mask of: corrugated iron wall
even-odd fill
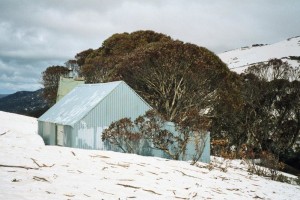
[[[148,110],[152,108],[129,87],[124,82],[117,87],[83,118],[74,125],[74,127],[64,125],[64,146],[87,149],[112,150],[122,152],[108,144],[104,144],[101,139],[102,131],[106,128],[113,122],[125,117],[131,118],[133,120],[144,113]],[[42,136],[46,145],[56,145],[56,125],[52,123],[44,122],[39,121],[38,133]],[[169,158],[163,151],[151,148],[145,143],[139,154],[149,156],[156,156],[165,158]],[[210,136],[208,132],[205,139],[203,152],[199,161],[210,163]],[[194,142],[191,140],[187,148],[187,156],[182,160],[190,160],[194,154],[195,150]],[[166,125],[166,129],[172,131],[176,131],[171,122]]]
[[[64,126],[64,146],[69,147],[73,147],[73,137],[74,139],[73,128],[71,126],[65,125]]]
[[[54,145],[56,144],[55,139],[56,141],[55,135],[56,129],[55,124],[47,122],[38,121],[38,133],[43,139],[45,144],[48,145]]]
[[[97,149],[104,150],[106,149],[101,139],[101,135],[102,131],[106,128],[113,122],[126,117],[134,119],[143,114],[151,108],[147,103],[143,100],[129,87],[124,83],[122,83],[117,87],[107,96],[93,109],[81,120],[74,125],[73,136],[72,140],[73,142],[72,146],[74,147],[88,149]]]
[[[199,133],[191,133],[190,138],[187,145],[185,153],[183,153],[179,156],[179,160],[198,160],[202,162],[209,163],[210,161],[210,133],[206,131],[203,131]],[[152,156],[170,159],[173,159],[169,155],[162,150],[155,148],[153,144],[146,140],[141,140],[134,142],[130,144],[135,147],[133,154],[134,153],[139,155],[148,156]],[[165,122],[163,129],[170,131],[174,135],[179,135],[179,131],[176,131],[174,123],[170,122]],[[105,146],[107,150],[119,152],[124,152],[120,148],[115,145],[110,144],[105,142]],[[173,149],[169,146],[169,152],[175,153]]]

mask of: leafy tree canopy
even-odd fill
[[[277,79],[283,79],[292,81],[296,80],[300,81],[300,68],[298,67],[292,67],[288,62],[284,62],[280,59],[274,58],[267,61],[269,62],[264,63],[260,63],[249,67],[246,71],[246,73],[250,73],[255,75],[260,79],[266,81],[271,81]]]
[[[139,31],[131,33],[115,34],[103,42],[102,46],[98,49],[92,52],[89,50],[82,52],[76,55],[87,55],[81,68],[81,73],[89,83],[105,82],[116,80],[124,80],[148,102],[168,119],[173,121],[180,118],[179,116],[181,112],[186,112],[190,109],[200,108],[212,92],[218,87],[222,80],[230,72],[226,66],[216,55],[205,48],[195,45],[174,40],[168,36],[150,31]]]
[[[48,101],[50,105],[52,105],[56,102],[58,86],[59,80],[61,75],[67,75],[69,72],[68,68],[63,66],[49,66],[42,74],[42,82],[44,86],[44,98]]]
[[[204,107],[205,101],[212,92],[218,87],[220,82],[228,73],[228,69],[222,61],[210,51],[202,47],[178,41],[170,41],[166,42],[155,43],[135,49],[135,52],[125,57],[123,61],[119,66],[119,73],[122,79],[126,81],[130,85],[148,102],[166,116],[166,118],[172,121],[179,117],[180,113],[195,108],[199,109]]]
[[[116,65],[120,63],[124,58],[124,57],[133,52],[136,48],[147,45],[152,43],[166,41],[171,41],[172,39],[164,34],[156,33],[152,31],[138,31],[130,34],[129,33],[115,34],[110,37],[104,41],[101,47],[93,51],[89,50],[84,51],[78,54],[77,55],[79,62],[78,64],[82,66],[81,71],[82,74],[85,78],[87,83],[92,83],[105,82],[119,79],[118,75],[116,71]]]

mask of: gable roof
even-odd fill
[[[65,96],[38,119],[38,121],[42,121],[61,124],[64,125],[68,125],[72,126],[81,119],[91,110],[99,103],[120,84],[126,82],[120,81],[105,83],[93,84],[87,84],[79,85],[70,92]]]

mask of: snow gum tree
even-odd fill
[[[180,155],[184,154],[189,136],[190,132],[199,133],[199,138],[201,130],[208,130],[211,121],[201,112],[213,108],[212,101],[215,98],[217,89],[221,86],[223,81],[230,73],[227,67],[214,53],[203,47],[175,40],[166,35],[149,31],[138,31],[131,33],[115,34],[103,42],[102,46],[93,51],[88,50],[77,54],[77,58],[84,62],[80,63],[81,69],[81,73],[85,78],[86,82],[93,83],[104,82],[118,80],[123,80],[128,84],[156,110],[160,113],[162,119],[166,121],[171,121],[177,124],[177,128],[182,134],[175,136],[165,130],[158,128],[158,122],[149,124],[149,121],[145,122],[155,131],[142,132],[143,137],[151,140],[155,147],[162,150],[174,159],[178,159]],[[104,139],[109,142],[118,146],[122,149],[130,152],[132,151],[131,144],[128,138],[133,138],[140,139],[132,134],[128,120],[124,120],[114,123],[104,135]],[[128,127],[122,126],[126,123]],[[195,154],[195,158],[200,156]]]
[[[194,144],[194,152],[189,152],[192,153],[194,163],[199,160],[203,152],[207,139],[205,123],[199,115],[198,112],[191,112],[183,117],[186,118],[180,124],[178,123],[174,124],[175,130],[168,130],[166,127],[166,119],[155,110],[150,110],[144,115],[139,117],[133,121],[127,118],[122,119],[113,123],[106,129],[104,131],[102,135],[102,141],[107,142],[111,145],[113,145],[124,152],[129,153],[134,153],[144,155],[152,155],[152,149],[158,149],[162,151],[170,158],[175,160],[184,159],[187,155],[187,145],[190,143]]]
[[[264,63],[257,64],[249,67],[246,71],[247,75],[248,74],[250,73],[255,75],[260,79],[266,81],[271,81],[277,79],[283,79],[291,81],[297,80],[300,81],[300,66],[298,67],[293,67],[289,64],[286,62],[284,62],[280,59],[273,58],[275,59],[270,59],[268,62]]]
[[[221,81],[228,73],[228,69],[222,61],[218,57],[208,50],[202,47],[178,41],[163,42],[155,43],[136,49],[135,52],[125,57],[123,62],[119,66],[118,70],[121,77],[124,80],[131,86],[148,102],[161,113],[165,116],[166,119],[172,121],[176,120],[182,112],[187,112],[191,109],[200,109],[205,107],[208,102],[209,95],[218,87]]]
[[[171,40],[171,38],[165,35],[151,31],[137,31],[130,34],[128,33],[115,34],[110,37],[103,42],[102,46],[95,50],[87,50],[77,54],[75,58],[77,58],[79,63],[78,63],[81,67],[81,73],[85,78],[87,83],[95,83],[111,81],[120,79],[117,70],[117,65],[121,63],[125,56],[133,52],[136,48],[147,45],[153,43],[167,40]]]
[[[300,100],[300,86],[299,81],[291,81],[284,79],[275,79],[268,81],[251,73],[248,74],[234,75],[234,78],[224,82],[222,91],[218,92],[218,97],[215,102],[211,113],[212,121],[212,138],[228,139],[228,151],[230,146],[235,146],[237,154],[244,145],[258,153],[260,152],[267,151],[279,156],[285,156],[286,152],[291,150],[300,134],[300,114],[299,110]]]
[[[44,97],[48,102],[51,106],[52,105],[56,102],[58,86],[60,77],[61,76],[67,75],[69,72],[68,68],[63,66],[49,66],[42,74],[42,83],[44,86]]]
[[[115,34],[103,42],[102,46],[94,51],[88,50],[82,52],[77,55],[81,68],[81,73],[85,78],[87,83],[94,83],[118,80],[123,80],[127,83],[153,107],[161,113],[168,120],[173,121],[179,118],[180,112],[188,112],[189,109],[199,109],[207,107],[208,99],[212,97],[214,91],[220,84],[229,71],[225,64],[213,53],[205,48],[195,45],[174,40],[168,36],[150,31],[139,31],[130,33]]]

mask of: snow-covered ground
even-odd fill
[[[299,61],[290,59],[289,56],[300,56],[300,36],[292,38],[274,44],[261,46],[251,47],[244,47],[230,51],[225,52],[218,55],[224,63],[226,63],[230,69],[239,73],[243,72],[249,65],[254,64],[261,62],[265,62],[273,58],[277,58],[286,61],[290,64],[295,67],[300,66]]]
[[[6,200],[13,199],[86,199],[191,199],[300,199],[300,186],[292,185],[273,181],[255,175],[251,175],[247,172],[246,167],[240,160],[231,161],[213,157],[211,165],[198,162],[197,166],[191,166],[188,162],[180,161],[175,161],[158,158],[110,152],[77,149],[54,146],[45,146],[42,140],[37,134],[37,119],[0,111],[0,199]]]

